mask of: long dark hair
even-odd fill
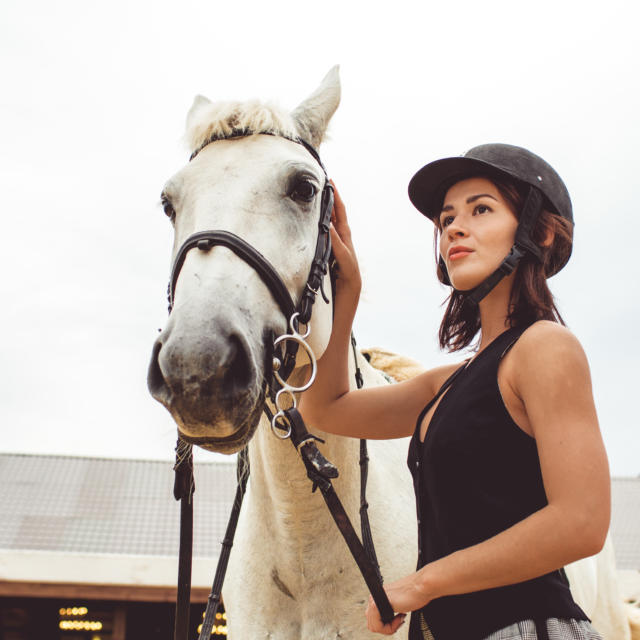
[[[555,273],[557,264],[563,264],[571,253],[573,229],[572,223],[544,208],[533,230],[533,240],[542,248],[542,261],[530,255],[524,257],[517,268],[510,296],[507,320],[509,327],[526,326],[538,320],[548,320],[565,324],[557,308],[547,284],[547,274]],[[480,316],[478,306],[469,300],[464,293],[452,290],[439,331],[440,346],[451,351],[458,351],[470,345],[480,329]],[[508,179],[501,175],[475,175],[470,177],[480,177],[490,180],[496,187],[515,215],[519,217],[528,189],[527,185]],[[453,183],[448,183],[441,191],[442,200]],[[436,260],[438,264],[437,244],[440,228],[435,230]],[[548,247],[543,244],[550,233],[554,239]],[[443,281],[443,273],[438,266],[438,278]],[[465,179],[458,176],[455,183]]]

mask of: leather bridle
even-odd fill
[[[326,304],[330,302],[323,289],[323,281],[328,271],[331,252],[331,244],[329,228],[333,206],[333,187],[317,152],[312,146],[302,139],[287,138],[305,147],[321,167],[325,178],[321,196],[320,214],[315,252],[311,264],[309,274],[298,304],[295,305],[287,288],[277,271],[265,257],[251,245],[232,232],[221,230],[207,230],[194,233],[184,241],[177,253],[172,267],[168,290],[169,313],[173,308],[176,286],[180,272],[189,251],[195,248],[205,252],[218,245],[228,248],[253,268],[268,288],[288,321],[297,313],[297,323],[307,324],[310,320],[315,299],[319,290]],[[284,355],[280,359],[281,363],[280,376],[285,379],[294,369],[298,343],[288,341]],[[224,138],[217,136],[209,140],[207,144],[221,139],[234,138],[251,135],[248,131],[241,129]],[[191,155],[190,160],[194,158],[204,145]],[[270,132],[258,132],[267,135],[275,135]]]
[[[268,394],[273,401],[293,370],[299,343],[306,344],[297,331],[300,324],[308,325],[318,291],[330,303],[322,287],[324,278],[328,272],[331,250],[329,228],[333,204],[333,187],[316,150],[301,138],[286,138],[305,147],[322,168],[325,178],[321,199],[317,242],[307,281],[296,306],[279,273],[260,252],[234,233],[223,230],[207,230],[194,233],[183,242],[174,259],[168,289],[169,312],[172,312],[178,279],[188,253],[194,248],[206,252],[215,246],[224,246],[232,251],[245,262],[260,276],[291,326],[292,335],[283,336],[275,342],[274,353],[277,372],[268,383]],[[331,479],[337,477],[338,471],[317,449],[315,441],[323,441],[309,433],[295,405],[274,415],[265,401],[264,409],[274,428],[287,430],[285,438],[289,437],[301,456],[313,485],[313,491],[320,487],[322,495],[356,562],[378,607],[384,622],[391,622],[394,614],[382,586],[382,580],[374,548],[368,519],[365,493],[368,461],[366,441],[361,440],[360,455],[361,477],[361,522],[363,545],[360,541],[331,483]],[[181,502],[180,546],[178,586],[174,640],[187,640],[189,620],[193,518],[193,462],[191,445],[179,438],[176,454],[174,497]],[[199,638],[208,640],[220,599],[223,580],[249,472],[247,448],[238,455],[238,486],[213,585]],[[190,161],[206,145],[221,139],[241,137],[255,134],[276,135],[270,131],[253,132],[241,129],[228,136],[216,136],[208,140],[192,154]],[[362,377],[356,363],[356,378],[358,387],[362,387]],[[280,413],[285,423],[285,427],[277,420]],[[355,357],[355,341],[352,337],[352,343]],[[279,350],[284,343],[284,354]]]

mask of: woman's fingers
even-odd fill
[[[334,204],[332,212],[331,221],[338,232],[338,233],[343,241],[350,243],[351,234],[347,219],[346,208],[342,200],[338,191],[334,186]]]
[[[333,251],[339,267],[338,276],[338,288],[353,290],[359,294],[361,286],[361,281],[357,259],[352,242],[350,229],[348,225],[345,206],[334,184],[334,205],[331,218],[330,233]]]
[[[404,622],[406,617],[405,613],[396,614],[392,621],[386,625],[382,621],[377,607],[371,598],[370,599],[366,613],[368,629],[373,632],[382,634],[383,635],[391,635],[395,633]]]

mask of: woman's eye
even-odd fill
[[[441,227],[444,228],[453,222],[454,217],[452,216],[446,216],[441,219]]]
[[[300,200],[305,202],[309,202],[313,199],[316,194],[317,190],[315,185],[308,181],[299,181],[295,186],[291,194],[291,198],[295,200]]]
[[[489,206],[480,204],[480,205],[475,206],[474,213],[481,214],[491,211],[490,207]]]

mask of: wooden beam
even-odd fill
[[[71,599],[106,600],[148,602],[176,602],[177,587],[159,587],[149,586],[93,584],[49,583],[6,581],[0,581],[0,596],[12,597]],[[209,589],[194,587],[191,591],[191,603],[206,603],[209,593]]]
[[[113,625],[113,630],[111,636],[112,640],[126,640],[126,610],[124,605],[120,604],[115,607]]]

